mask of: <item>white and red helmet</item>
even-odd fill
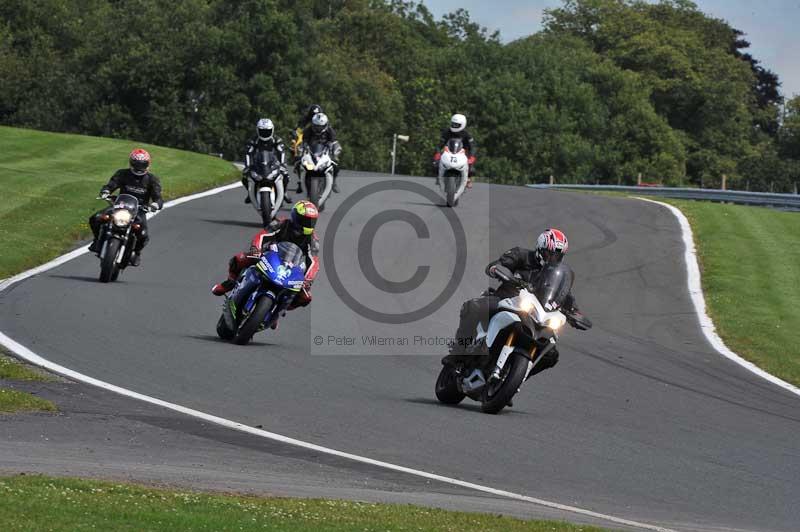
[[[549,228],[540,234],[537,240],[535,255],[541,266],[548,264],[559,264],[567,252],[569,244],[566,235],[560,230],[553,228]]]
[[[151,161],[150,155],[145,149],[137,148],[130,153],[129,158],[130,169],[133,174],[139,176],[143,176],[148,172]]]

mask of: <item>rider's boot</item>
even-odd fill
[[[235,285],[235,281],[231,279],[227,279],[223,281],[214,285],[211,290],[215,296],[221,296],[233,289]]]
[[[137,251],[133,251],[131,254],[129,262],[130,266],[136,267],[140,266],[141,260],[141,250]]]
[[[246,204],[251,204],[251,200],[248,193],[248,195],[245,197],[244,202]]]
[[[100,251],[97,240],[93,240],[88,249],[90,252],[97,253]]]

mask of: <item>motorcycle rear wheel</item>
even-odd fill
[[[106,244],[105,254],[101,262],[101,269],[99,277],[99,282],[106,283],[116,280],[118,273],[118,266],[116,263],[116,258],[121,244],[120,240],[111,237]]]
[[[273,301],[265,296],[258,300],[250,313],[242,321],[234,335],[233,342],[238,345],[246,345],[250,341],[252,337],[259,329],[263,323],[265,318],[273,306]]]
[[[435,393],[438,400],[443,403],[453,405],[460,403],[464,399],[465,395],[458,388],[456,381],[456,377],[455,370],[450,366],[444,365],[441,370],[436,382],[435,389]]]
[[[509,367],[502,382],[495,390],[492,385],[487,382],[482,395],[481,402],[481,409],[484,413],[493,414],[499,413],[511,400],[517,392],[523,381],[527,372],[528,360],[522,356],[512,354],[506,363]]]

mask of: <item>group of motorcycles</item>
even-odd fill
[[[308,199],[323,211],[332,189],[335,168],[331,144],[322,142],[303,143],[302,129],[297,129],[291,147],[296,160],[299,156],[299,163],[297,167],[298,179],[303,183],[308,194]],[[247,176],[249,198],[251,204],[260,215],[265,226],[274,218],[284,201],[285,193],[281,162],[274,151],[262,150],[255,154],[255,159]]]
[[[495,414],[507,406],[544,355],[556,346],[559,332],[568,319],[559,309],[570,292],[574,277],[571,269],[565,264],[545,268],[533,287],[500,267],[497,272],[498,278],[515,285],[519,290],[518,295],[501,301],[485,329],[480,323],[474,333],[474,342],[469,348],[468,362],[458,367],[444,364],[435,384],[435,395],[444,404],[459,404],[465,397],[480,402],[483,412]],[[264,252],[257,264],[243,271],[235,287],[227,296],[216,329],[222,339],[241,345],[247,344],[257,332],[274,327],[304,285],[306,264],[303,251],[292,242],[280,242]],[[105,222],[100,241],[101,282],[114,281],[129,264],[139,229],[135,220],[139,210],[148,211],[135,197],[125,194],[107,198],[114,208],[101,219]],[[248,193],[265,226],[276,216],[285,194],[280,164],[273,152],[263,151],[258,153],[248,179]],[[334,168],[329,146],[325,144],[304,145],[299,137],[293,145],[293,150],[300,150],[299,177],[305,185],[310,200],[322,210],[331,192]],[[449,207],[456,206],[465,189],[468,177],[467,155],[459,139],[451,139],[442,151],[439,163],[439,180]],[[244,286],[256,288],[244,294]]]

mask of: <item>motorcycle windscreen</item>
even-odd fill
[[[117,198],[114,203],[114,209],[125,209],[131,211],[135,216],[138,211],[139,203],[137,198],[131,195],[127,194],[120,194]]]
[[[534,293],[546,310],[554,310],[562,306],[566,297],[570,293],[574,280],[574,273],[570,267],[563,263],[556,265],[546,265],[540,273],[534,286]]]
[[[283,288],[298,291],[302,288],[305,278],[305,255],[298,246],[290,242],[282,242],[272,246],[263,254],[258,267],[273,283]]]
[[[277,159],[273,151],[261,150],[255,155],[255,168],[258,174],[263,178],[268,177],[272,170],[278,163]]]
[[[460,151],[464,149],[462,140],[458,138],[452,138],[448,140],[447,147],[449,152],[455,154],[459,153]]]
[[[309,145],[309,150],[313,157],[316,162],[325,154],[328,147],[326,143],[321,142],[317,142]]]

